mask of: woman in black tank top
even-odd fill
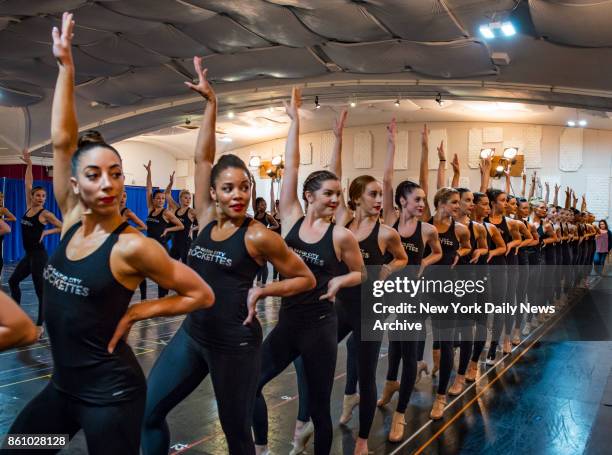
[[[254,219],[258,221],[268,228],[274,231],[279,228],[278,224],[274,217],[266,211],[267,207],[266,200],[262,197],[256,197],[256,188],[255,181],[253,178],[252,195],[253,207],[254,215]],[[256,276],[256,285],[260,286],[266,284],[268,277],[268,265],[266,261],[260,268]]]
[[[147,172],[146,187],[146,192],[148,215],[146,220],[147,232],[147,237],[154,239],[166,249],[170,233],[180,231],[184,229],[184,225],[174,214],[171,210],[165,209],[166,193],[171,190],[167,189],[166,192],[159,190],[153,191],[151,173],[151,160],[144,166]],[[144,279],[139,286],[142,300],[147,299],[147,283]],[[168,294],[168,289],[162,287],[158,285],[158,298],[162,298]],[[169,188],[171,188],[173,175],[170,178]]]
[[[439,261],[442,255],[441,248],[435,228],[431,224],[420,221],[426,209],[426,192],[422,186],[410,181],[403,181],[397,187],[394,195],[393,180],[393,166],[395,155],[396,127],[394,119],[388,127],[388,142],[383,181],[383,206],[385,224],[391,226],[398,232],[403,247],[408,259],[408,267],[418,266],[419,271],[414,270],[415,275],[423,273],[426,267]],[[387,376],[381,397],[377,402],[377,406],[384,406],[389,402],[395,392],[399,392],[398,402],[393,417],[388,437],[390,441],[397,442],[403,438],[405,423],[405,411],[415,384],[422,373],[428,373],[427,363],[423,361],[424,348],[426,335],[424,330],[418,336],[419,340],[415,341],[408,337],[404,340],[389,340]],[[421,165],[427,161],[426,139],[427,129],[425,125]],[[401,384],[398,380],[400,360],[402,364]],[[425,255],[426,247],[430,253]],[[395,210],[394,203],[400,210]],[[422,183],[426,185],[426,177]]]
[[[354,287],[341,289],[337,295],[335,307],[338,319],[338,343],[350,334],[353,339],[352,344],[347,342],[347,380],[340,423],[345,425],[351,418],[353,408],[359,404],[359,432],[354,454],[368,454],[367,442],[376,407],[376,372],[380,348],[380,341],[362,341],[362,325],[374,320],[374,314],[369,311],[363,312],[362,309],[371,308],[368,304],[362,305],[362,284]],[[404,267],[407,261],[398,233],[388,226],[380,224],[379,218],[383,200],[383,190],[381,184],[372,176],[362,175],[352,181],[348,190],[349,200],[347,205],[342,195],[335,216],[337,224],[347,227],[357,238],[364,263],[367,267],[368,281],[365,289],[371,289],[373,280],[384,279],[390,274]],[[331,159],[330,168],[341,181],[342,177],[342,133],[347,114],[346,109],[341,115],[335,126],[336,144]],[[294,451],[297,448],[299,441],[294,441]],[[357,392],[357,380],[359,384],[359,396]],[[343,263],[344,271],[349,271]]]
[[[115,149],[104,143],[89,143],[77,149],[77,126],[74,109],[74,70],[70,46],[74,23],[70,14],[64,12],[61,37],[53,30],[54,54],[59,63],[59,74],[53,101],[52,133],[54,178],[54,191],[64,219],[62,240],[44,270],[46,315],[54,367],[51,381],[21,412],[9,430],[13,433],[67,434],[70,440],[78,430],[84,429],[88,452],[93,455],[115,453],[138,455],[146,387],[144,375],[125,338],[134,322],[152,317],[176,315],[213,305],[213,292],[195,272],[170,258],[158,244],[127,225],[119,213],[119,203],[125,185],[121,158]],[[128,307],[135,288],[145,275],[177,291],[177,295],[162,300],[136,303]]]
[[[130,209],[127,206],[127,193],[124,191],[123,195],[120,202],[120,213],[125,221],[130,221],[134,224],[136,229],[140,231],[145,231],[147,228],[146,224]]]
[[[357,241],[349,229],[329,223],[338,205],[341,192],[340,183],[335,175],[328,171],[317,171],[309,175],[304,182],[302,197],[308,205],[305,215],[297,196],[297,188],[299,161],[299,117],[300,91],[293,87],[291,104],[287,106],[287,113],[292,120],[286,144],[284,176],[280,197],[280,215],[286,242],[305,262],[313,273],[317,282],[315,289],[282,300],[277,325],[264,340],[262,351],[263,365],[257,392],[257,400],[253,423],[256,444],[259,452],[267,450],[267,410],[262,390],[267,383],[280,374],[293,361],[301,355],[307,381],[309,406],[314,428],[315,454],[328,454],[332,445],[333,429],[330,412],[330,400],[336,363],[337,345],[337,319],[332,305],[339,289],[360,285],[364,266]],[[348,268],[348,273],[342,273],[339,262],[344,262]]]
[[[59,233],[62,227],[62,222],[57,219],[54,214],[44,208],[47,194],[43,187],[33,187],[32,163],[29,151],[24,150],[22,159],[26,164],[25,182],[26,211],[21,219],[22,236],[24,255],[15,268],[9,279],[9,286],[12,298],[19,304],[21,300],[20,283],[31,274],[39,304],[37,322],[36,322],[40,337],[43,333],[44,311],[43,286],[43,270],[48,257],[43,241],[44,237],[52,234]],[[54,228],[45,230],[46,224],[52,224]]]
[[[281,226],[279,210],[279,200],[274,198],[274,184],[275,180],[273,180],[270,185],[270,201],[272,209],[272,213],[271,213],[277,224],[277,227],[271,229],[280,235],[282,231]],[[279,281],[279,274],[277,270],[273,267],[273,281]],[[278,182],[280,188],[280,177],[275,181]]]
[[[171,257],[185,263],[187,262],[187,256],[190,244],[192,243],[191,235],[193,223],[196,218],[195,210],[191,207],[192,203],[192,196],[188,189],[181,190],[179,194],[179,204],[176,203],[172,197],[171,191],[174,177],[173,172],[170,178],[170,183],[166,189],[166,198],[169,208],[174,214],[178,220],[180,220],[184,227],[183,229],[174,232],[172,238],[172,245],[170,251]]]
[[[215,128],[217,104],[215,95],[201,67],[201,58],[196,57],[193,64],[200,83],[187,85],[207,100],[196,148],[195,212],[200,228],[198,236],[189,249],[187,261],[190,267],[209,281],[217,297],[215,306],[189,315],[157,360],[149,376],[143,436],[143,451],[144,455],[168,453],[170,446],[170,433],[165,420],[168,413],[189,394],[210,374],[216,399],[221,427],[225,433],[229,454],[250,455],[255,453],[251,431],[251,422],[261,359],[260,355],[262,331],[254,312],[257,300],[272,296],[289,296],[313,288],[315,279],[301,259],[289,249],[282,239],[246,215],[251,189],[250,174],[243,161],[234,155],[223,155],[215,165]],[[263,288],[252,287],[255,274],[262,262],[270,260],[286,278],[283,282],[272,283]]]

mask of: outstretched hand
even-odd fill
[[[132,315],[133,313],[133,308],[137,305],[128,308],[128,309],[124,315],[120,320],[110,341],[108,345],[108,352],[112,354],[120,340],[126,340],[129,334],[131,328],[136,321],[135,320]]]
[[[191,82],[185,82],[185,85],[194,91],[198,93],[203,97],[209,101],[216,101],[216,97],[215,93],[207,79],[207,74],[208,70],[202,68],[202,57],[194,56],[193,61],[195,71],[198,77],[198,81],[196,85]]]
[[[73,31],[75,23],[73,19],[73,14],[71,13],[64,12],[62,18],[61,33],[57,27],[53,27],[52,32],[53,45],[52,47],[53,55],[61,66],[73,65],[72,52],[71,53],[72,39],[74,35]]]
[[[256,304],[260,298],[261,290],[262,288],[257,287],[253,287],[249,289],[247,299],[247,307],[248,313],[247,318],[243,321],[243,325],[247,325],[251,324],[256,317]]]
[[[441,145],[437,147],[438,155],[439,160],[442,161],[446,160],[444,146],[444,141],[442,140],[440,144]]]
[[[387,129],[388,137],[389,142],[395,143],[395,140],[397,132],[397,126],[395,116],[387,126],[386,129]]]
[[[557,194],[560,188],[560,185],[559,184],[555,184],[554,190],[556,195]]]
[[[336,138],[342,138],[342,135],[348,113],[346,109],[344,109],[341,113],[339,117],[334,121],[334,127],[333,131]]]
[[[170,173],[169,180],[169,187],[172,188],[174,184],[174,180],[175,172],[174,170],[171,175]]]
[[[20,158],[23,162],[29,165],[33,164],[32,163],[31,156],[31,152],[27,149],[23,149],[22,154],[22,155]]]
[[[453,170],[453,171],[455,174],[459,174],[460,172],[460,166],[458,158],[458,155],[455,153],[453,157],[453,159],[451,163]]]
[[[479,165],[481,175],[488,175],[490,172],[492,164],[491,157],[487,157],[485,158],[481,158]]]
[[[284,100],[284,104],[286,111],[287,115],[289,116],[292,121],[299,120],[299,109],[301,105],[301,92],[299,88],[293,86],[291,100],[289,104]]]
[[[149,159],[148,164],[143,165],[147,172],[148,173],[152,172],[151,171],[151,159],[150,161]]]

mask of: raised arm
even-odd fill
[[[173,199],[172,194],[172,189],[174,184],[174,180],[175,172],[172,172],[169,177],[169,182],[166,188],[165,187],[165,192],[166,202],[168,203],[168,207],[171,211],[175,211],[179,208],[179,204]]]
[[[544,201],[546,205],[547,207],[549,202],[550,189],[549,184],[548,182],[544,182],[545,188],[545,194]]]
[[[581,206],[581,212],[586,212],[587,210],[586,196],[584,193],[581,198],[582,199]]]
[[[45,229],[42,233],[40,240],[42,241],[44,237],[58,233],[60,233],[62,230],[63,223],[51,212],[45,209],[42,215],[45,222],[54,226],[53,228],[49,229]]]
[[[211,179],[211,172],[215,157],[216,149],[216,127],[217,105],[216,94],[207,80],[207,69],[202,69],[202,57],[194,57],[193,61],[195,71],[198,76],[198,84],[184,82],[187,86],[207,100],[202,121],[202,125],[198,133],[195,154],[195,183],[194,206],[199,226],[203,227],[215,217],[215,206],[210,195]]]
[[[130,221],[131,221],[136,225],[136,229],[140,231],[148,230],[146,225],[134,212],[129,209],[128,209],[125,214],[125,218]]]
[[[287,232],[291,229],[297,220],[303,216],[303,211],[298,199],[297,190],[298,173],[300,157],[299,146],[299,110],[301,103],[301,95],[300,91],[297,87],[293,87],[291,100],[290,104],[285,103],[286,112],[291,121],[286,143],[285,158],[285,168],[280,192],[279,203],[279,210],[281,219],[282,229],[287,229]]]
[[[490,156],[486,158],[481,158],[479,165],[480,172],[481,176],[481,181],[480,192],[484,193],[487,191],[490,179],[490,172],[492,164]]]
[[[137,321],[162,316],[170,316],[182,314],[212,306],[214,302],[214,295],[211,289],[193,269],[171,258],[160,244],[154,240],[138,235],[129,241],[121,252],[125,266],[134,275],[140,279],[146,277],[151,279],[166,289],[172,288],[176,294],[164,298],[137,303],[130,306],[118,324],[114,334],[108,346],[108,351],[112,354],[118,341],[128,333],[132,325]]]
[[[445,186],[445,171],[446,159],[443,140],[440,144],[437,149],[439,161],[437,176],[437,190]]]
[[[578,203],[578,198],[575,191],[573,189],[572,191],[572,208],[576,209],[577,201]]]
[[[51,139],[53,150],[53,168],[54,172],[53,185],[54,194],[64,218],[78,203],[78,199],[74,192],[70,183],[70,178],[72,174],[71,165],[71,159],[77,148],[78,136],[78,126],[76,115],[74,88],[75,69],[71,50],[74,26],[73,13],[64,13],[62,17],[61,33],[55,26],[52,31],[53,47],[53,54],[58,64],[58,76],[53,97],[51,117]]]
[[[512,194],[511,189],[511,179],[510,172],[511,166],[509,163],[508,166],[504,171],[505,179],[505,191],[507,195],[508,195]]]
[[[555,207],[558,206],[558,195],[560,187],[558,184],[555,184],[554,191],[554,195],[553,204]]]
[[[521,197],[525,198],[526,190],[526,182],[527,176],[524,170],[523,170],[521,174]]]
[[[335,121],[333,130],[335,137],[335,141],[330,164],[330,169],[338,178],[342,184],[342,152],[343,130],[347,116],[347,111],[343,110],[339,117]],[[335,213],[336,223],[344,227],[353,217],[352,211],[347,206],[345,199],[344,192],[341,193],[339,204]]]
[[[398,218],[394,209],[394,196],[393,181],[394,165],[396,134],[396,122],[394,117],[387,127],[387,152],[384,165],[383,182],[383,216],[385,225],[393,226],[396,222]]]
[[[566,209],[570,209],[571,201],[571,192],[569,187],[570,186],[566,187],[565,194],[566,195],[565,199],[564,208]]]
[[[535,194],[536,178],[536,171],[534,171],[532,175],[529,193],[528,200],[529,201],[531,201],[533,198]]]
[[[147,165],[143,165],[146,170],[147,174],[146,179],[146,200],[147,208],[149,212],[153,209],[153,194],[152,187],[151,164],[151,160],[149,160]]]
[[[24,149],[21,159],[26,165],[26,168],[24,180],[25,190],[26,207],[28,210],[31,206],[32,196],[33,180],[32,163],[30,153],[28,150]]]
[[[251,203],[254,216],[257,212],[256,201],[257,195],[256,186],[256,182],[254,177],[253,174],[250,174],[251,188]]]
[[[2,292],[0,292],[0,351],[13,347],[25,345],[34,343],[37,338],[37,331],[32,321],[16,303],[12,299]]]
[[[276,206],[274,192],[274,179],[272,179],[270,186],[270,202],[271,212],[270,212],[273,216],[276,215],[277,211]]]
[[[453,159],[451,163],[453,170],[453,177],[451,185],[451,187],[456,188],[459,186],[460,174],[460,166],[458,158],[458,156],[455,152]]]

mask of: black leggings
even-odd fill
[[[267,282],[268,278],[268,267],[267,262],[263,262],[265,263],[258,269],[256,276],[256,281],[260,281],[264,284]]]
[[[250,427],[251,418],[253,411],[256,387],[260,369],[259,349],[230,354],[203,347],[191,338],[182,326],[159,356],[148,378],[148,386],[144,424],[142,430],[142,447],[144,455],[159,454],[167,455],[170,448],[170,434],[166,419],[167,414],[196,388],[209,373],[215,394],[221,426],[226,436],[229,454],[255,454]]]
[[[417,354],[419,341],[401,341],[391,343],[398,343],[399,346],[402,364],[402,373],[398,400],[396,410],[396,412],[403,414],[405,413],[410,397],[415,385],[417,370]]]
[[[9,280],[9,285],[12,298],[20,305],[21,297],[20,283],[31,274],[34,287],[39,303],[36,326],[42,326],[44,321],[43,292],[43,274],[44,268],[48,259],[47,253],[44,249],[31,252],[26,252],[24,256],[17,265]]]
[[[281,313],[278,323],[265,339],[262,348],[262,371],[257,389],[253,426],[256,444],[263,445],[268,444],[268,415],[266,403],[262,393],[263,387],[288,367],[298,356],[302,357],[304,372],[308,389],[308,401],[314,427],[314,453],[318,455],[329,454],[333,437],[333,429],[330,411],[331,394],[334,380],[337,352],[337,320],[335,315],[331,314],[317,324],[292,323]]]
[[[52,383],[48,383],[46,387],[25,406],[8,431],[9,434],[68,434],[71,439],[80,429],[84,430],[89,455],[119,454],[124,455],[139,455],[140,435],[145,399],[144,391],[133,400],[122,402],[112,405],[92,405],[73,398],[55,389]],[[28,452],[23,450],[10,450],[4,449],[1,453],[13,453],[19,455]],[[59,452],[60,448],[56,450],[37,450],[36,453],[47,454]]]
[[[187,240],[173,239],[172,246],[170,250],[170,256],[174,259],[179,261],[183,263],[186,263],[191,240],[188,237]]]
[[[440,357],[439,378],[437,394],[444,395],[446,394],[453,366],[454,351],[453,346],[454,342],[453,337],[453,329],[455,321],[451,320],[434,318],[432,321],[433,336],[435,343],[434,349],[439,347],[441,353]]]

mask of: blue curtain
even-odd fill
[[[2,178],[1,189],[5,198],[5,206],[17,217],[17,221],[10,224],[12,232],[4,237],[3,254],[5,262],[17,261],[24,255],[21,231],[19,220],[26,211],[24,180],[18,179]],[[138,217],[145,221],[147,216],[146,195],[146,187],[126,186],[125,190],[128,196],[127,205]],[[42,186],[48,193],[45,208],[54,213],[57,218],[61,220],[61,214],[53,193],[52,181],[34,181],[34,186]],[[45,237],[44,243],[49,255],[53,252],[59,243],[59,234]],[[179,190],[172,190],[172,196],[177,202]]]

